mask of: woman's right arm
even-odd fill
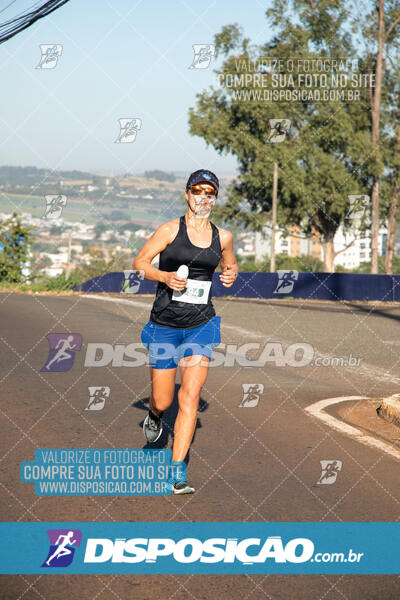
[[[176,272],[171,272],[163,271],[151,265],[151,261],[167,246],[176,234],[176,228],[170,223],[165,223],[160,226],[146,242],[133,261],[132,268],[135,270],[143,270],[145,278],[154,281],[159,281],[164,283],[174,290],[180,291],[184,289],[186,285],[186,280],[176,276]]]

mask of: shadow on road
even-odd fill
[[[398,308],[389,307],[386,309],[379,309],[375,307],[372,308],[367,306],[359,305],[355,305],[349,302],[348,305],[357,309],[362,312],[370,312],[374,314],[372,315],[399,321],[400,321],[400,314],[389,314],[394,310],[398,310]]]
[[[163,431],[159,439],[154,444],[145,443],[142,449],[163,449],[168,447],[172,447],[174,432],[174,425],[179,406],[178,403],[178,391],[180,387],[180,384],[175,384],[174,398],[172,403],[168,410],[164,412],[162,419],[163,421]],[[137,409],[145,412],[143,419],[139,423],[140,427],[143,427],[143,422],[149,408],[149,397],[145,397],[135,402],[133,402],[131,406]],[[208,409],[209,403],[200,397],[198,412],[204,412]],[[201,419],[197,418],[195,431],[192,443],[195,441],[197,429],[202,428]],[[190,448],[185,460],[186,464],[189,464],[190,458]]]
[[[371,305],[372,301],[368,304],[355,303],[351,301],[323,300],[315,300],[309,303],[307,299],[297,299],[296,297],[295,301],[285,300],[270,301],[270,299],[260,300],[245,299],[245,303],[257,305],[263,304],[283,308],[290,308],[303,311],[333,313],[331,312],[347,314],[350,309],[355,312],[370,312],[375,316],[392,319],[400,322],[400,305],[398,302],[396,306],[384,306],[379,309],[376,304]]]

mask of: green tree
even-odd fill
[[[99,221],[94,227],[93,231],[94,233],[94,239],[98,240],[99,239],[100,239],[102,233],[109,229],[109,225],[105,222],[103,221]]]
[[[400,65],[397,63],[391,70],[391,77],[386,77],[388,90],[386,103],[388,107],[386,115],[384,113],[385,127],[385,134],[383,146],[384,160],[386,167],[385,171],[381,177],[380,186],[380,194],[383,198],[381,204],[381,221],[385,221],[388,225],[388,229],[385,260],[385,273],[392,274],[394,256],[400,186]]]
[[[371,262],[363,262],[357,268],[352,271],[358,273],[370,273],[371,269]],[[394,274],[400,274],[400,257],[394,255],[393,260],[392,270]],[[385,258],[379,255],[378,264],[378,274],[385,274]]]
[[[64,228],[63,226],[59,226],[54,224],[52,224],[50,228],[50,234],[53,235],[59,235],[63,232]]]
[[[10,218],[0,224],[0,280],[15,283],[23,282],[27,278],[23,273],[23,269],[26,265],[29,257],[30,247],[33,242],[34,238],[32,233],[34,228],[22,224],[20,217],[16,212]]]
[[[172,173],[168,173],[164,171],[156,169],[152,170],[149,170],[144,172],[144,177],[150,179],[155,179],[159,181],[162,181],[175,182],[176,178]]]
[[[323,263],[316,257],[312,256],[302,255],[294,257],[290,257],[285,254],[278,254],[276,257],[276,263],[277,269],[288,270],[296,270],[300,272],[323,272]]]
[[[215,38],[217,54],[225,57],[220,73],[221,89],[199,93],[196,108],[190,110],[189,120],[191,133],[202,137],[220,152],[231,153],[238,158],[240,176],[229,188],[227,205],[218,209],[227,222],[239,220],[252,230],[260,230],[271,215],[273,163],[279,164],[278,199],[278,225],[287,228],[292,224],[300,225],[304,235],[309,236],[314,233],[320,237],[324,250],[324,270],[333,271],[334,256],[333,237],[349,209],[348,196],[360,188],[354,173],[354,164],[344,153],[344,147],[361,131],[368,125],[359,113],[356,119],[350,106],[338,106],[338,102],[332,101],[318,103],[312,100],[297,102],[276,99],[248,100],[242,95],[238,101],[238,93],[254,90],[255,79],[241,78],[250,62],[261,61],[262,57],[281,58],[286,66],[290,58],[317,58],[324,54],[333,57],[351,51],[351,46],[348,35],[340,31],[339,27],[344,18],[344,8],[338,3],[339,8],[332,7],[324,13],[321,23],[326,47],[322,50],[316,49],[316,43],[302,21],[307,17],[299,13],[300,24],[293,25],[292,15],[285,16],[285,10],[291,2],[277,1],[268,13],[272,26],[279,29],[277,36],[262,46],[251,46],[237,25],[226,26]],[[269,120],[283,118],[291,124],[283,143],[269,143],[271,129]],[[239,75],[238,85],[235,89],[228,86],[231,75]],[[290,85],[292,92],[300,92],[300,84],[296,80]],[[267,67],[266,74],[271,82],[272,68]],[[290,75],[287,70],[282,75]]]
[[[83,282],[95,277],[114,271],[119,271],[131,268],[132,259],[127,257],[125,254],[117,251],[110,251],[107,259],[101,250],[89,248],[88,253],[90,257],[88,262],[78,267],[73,273],[74,280],[81,282]]]
[[[189,110],[190,133],[202,137],[220,153],[230,153],[237,157],[240,177],[228,190],[229,200],[226,206],[219,209],[227,221],[240,220],[253,230],[260,229],[270,215],[273,163],[279,164],[278,199],[278,223],[282,228],[294,224],[300,225],[304,235],[308,236],[313,232],[319,236],[324,250],[324,271],[333,271],[333,263],[336,255],[333,240],[339,225],[349,229],[350,195],[373,193],[376,202],[375,181],[381,177],[384,169],[383,158],[371,133],[374,126],[371,104],[376,108],[378,100],[374,95],[371,76],[366,87],[359,87],[360,101],[354,102],[349,94],[343,98],[321,102],[315,101],[315,94],[298,102],[279,97],[256,97],[257,85],[256,77],[264,76],[267,90],[273,91],[272,79],[278,75],[287,78],[286,88],[298,93],[302,87],[296,77],[290,82],[289,60],[326,58],[339,61],[345,56],[358,57],[358,75],[376,72],[376,17],[371,15],[369,31],[359,32],[359,15],[349,10],[348,3],[343,0],[276,0],[266,13],[275,35],[261,46],[252,45],[237,25],[225,26],[215,39],[217,57],[223,55],[224,61],[218,72],[220,89],[213,88],[198,95],[196,107]],[[290,125],[284,143],[269,143],[270,119],[285,118]],[[388,18],[392,20],[386,31],[387,39],[393,40],[398,1],[389,2]],[[385,113],[388,99],[385,87],[382,96],[380,139],[387,135]],[[369,46],[356,50],[353,44],[356,32],[368,35]],[[262,57],[282,59],[282,68],[263,64]],[[310,86],[309,91],[314,93],[319,85],[318,81]],[[351,80],[347,81],[345,92],[351,91]],[[387,70],[385,85],[393,75]],[[335,90],[330,79],[326,90]],[[256,65],[253,71],[247,67],[251,62]]]
[[[304,255],[293,257],[288,256],[287,254],[282,253],[276,255],[276,266],[277,270],[296,270],[299,272],[323,272],[323,263],[316,257]],[[253,255],[243,257],[238,257],[239,270],[246,272],[269,272],[270,257],[264,256],[262,261],[255,261],[255,256]]]
[[[397,67],[393,70],[388,59],[391,55],[395,59],[394,64],[398,61],[400,18],[400,4],[398,0],[377,0],[373,3],[368,2],[361,5],[366,8],[360,29],[366,44],[366,60],[375,76],[375,85],[370,94],[371,138],[375,160],[371,194],[371,273],[378,273],[378,235],[380,220],[379,216],[380,204],[380,190],[381,180],[384,170],[383,164],[382,132],[383,127],[382,118],[387,110],[385,106],[387,99],[386,87],[389,80],[396,75]]]

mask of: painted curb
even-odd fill
[[[359,400],[369,400],[364,396],[346,396],[342,397],[330,398],[319,401],[305,408],[308,413],[322,421],[327,425],[343,434],[347,435],[354,438],[361,443],[375,449],[382,451],[396,459],[400,459],[400,450],[385,442],[376,438],[349,424],[340,420],[326,412],[324,409],[332,405],[344,402]]]
[[[387,422],[400,427],[400,394],[395,394],[389,397],[381,399],[382,403],[380,407],[377,410],[379,416],[383,418]]]

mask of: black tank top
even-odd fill
[[[206,248],[201,248],[192,244],[188,237],[185,218],[184,214],[180,217],[179,230],[175,239],[159,254],[159,270],[170,272],[177,271],[180,265],[187,265],[189,269],[188,279],[211,282],[213,274],[221,259],[221,248],[218,228],[210,222],[212,229],[212,238],[211,245]],[[173,290],[164,283],[159,282],[150,316],[150,320],[155,324],[171,328],[184,329],[193,328],[205,323],[216,315],[212,302],[212,291],[210,287],[206,303],[206,292],[201,290],[197,292],[200,296],[204,293],[203,303],[184,302],[173,299]],[[190,281],[187,286],[190,288]]]

